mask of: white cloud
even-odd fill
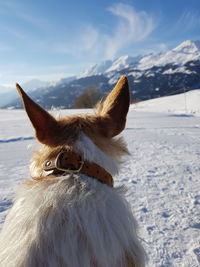
[[[184,31],[189,31],[196,28],[200,26],[200,14],[196,11],[185,11],[180,17],[175,26],[175,30],[176,29],[186,32]]]
[[[143,40],[153,31],[154,27],[154,22],[153,18],[144,11],[138,12],[131,6],[122,3],[118,3],[109,8],[109,11],[113,14],[118,17],[117,25],[112,36],[107,36],[106,49],[106,56],[113,58],[117,53],[119,51],[130,44]]]
[[[64,42],[60,42],[55,44],[55,50],[58,52],[67,54],[79,57],[80,56],[85,56],[85,53],[89,53],[94,54],[98,44],[100,36],[99,32],[91,25],[82,25],[81,30],[79,31],[77,35],[74,35],[72,40],[68,40]]]
[[[117,55],[117,53],[131,44],[141,41],[148,37],[153,30],[155,25],[153,17],[143,11],[137,12],[134,7],[126,4],[119,3],[111,6],[108,10],[112,15],[116,16],[116,23],[113,25],[106,25],[113,31],[108,35],[101,31],[97,28],[92,25],[87,25],[83,26],[80,33],[70,42],[56,44],[56,50],[60,52],[78,56],[83,56],[88,55],[92,57],[104,59],[113,58]]]
[[[55,52],[59,52],[62,56],[66,55],[66,61],[68,65],[49,70],[45,65],[43,70],[36,67],[37,71],[31,68],[31,65],[25,66],[23,64],[15,66],[9,66],[5,67],[5,64],[0,65],[1,77],[1,83],[11,83],[14,81],[25,81],[31,78],[50,79],[50,80],[70,75],[82,70],[87,65],[93,64],[96,61],[115,57],[127,47],[148,37],[155,27],[154,20],[152,16],[143,11],[136,11],[133,6],[120,3],[113,5],[107,9],[109,16],[116,18],[115,23],[107,23],[106,27],[110,29],[109,34],[105,32],[96,25],[83,23],[79,25],[78,29],[72,29],[75,31],[69,36],[69,31],[57,32],[55,25],[51,27],[52,23],[46,19],[39,16],[34,17],[25,7],[20,8],[20,6],[14,2],[6,2],[6,8],[0,10],[0,12],[7,12],[10,16],[14,16],[18,19],[32,26],[40,29],[40,34],[36,35],[30,31],[26,32],[26,28],[21,28],[20,25],[10,25],[4,24],[0,25],[0,29],[7,35],[11,36],[15,39],[26,44],[26,48],[29,48],[30,52],[45,52],[51,53],[56,57]],[[18,47],[8,41],[8,46],[5,39],[5,44],[0,42],[0,52],[18,49]],[[44,28],[46,33],[43,38],[39,38]],[[46,37],[50,34],[50,38]]]
[[[107,9],[111,16],[115,16],[116,20],[114,24],[107,24],[106,26],[111,30],[110,34],[105,33],[95,25],[83,23],[80,25],[80,29],[70,35],[70,39],[64,31],[56,41],[53,37],[49,39],[40,39],[35,35],[26,31],[22,28],[13,27],[6,25],[2,25],[0,26],[7,34],[11,35],[15,38],[26,41],[29,46],[41,51],[48,46],[49,51],[56,51],[62,53],[64,53],[79,59],[85,58],[89,58],[94,60],[115,58],[114,57],[122,50],[132,44],[143,40],[148,37],[153,30],[155,25],[153,17],[144,11],[136,11],[132,5],[117,3]],[[16,17],[22,21],[39,29],[48,33],[52,32],[52,36],[54,36],[53,32],[56,31],[55,27],[47,20],[38,15],[34,16],[17,2],[6,2],[4,5],[4,11]]]

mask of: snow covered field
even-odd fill
[[[185,110],[183,106],[185,99],[184,95],[170,97],[147,101],[131,106],[124,135],[132,155],[124,163],[120,175],[115,178],[115,185],[125,185],[128,189],[128,197],[140,227],[140,234],[149,257],[149,267],[195,267],[200,266],[200,153],[200,91],[196,90],[187,95],[187,110],[188,114],[184,114]],[[33,137],[33,131],[26,116],[24,111],[14,110],[0,110],[0,228],[1,228],[7,212],[11,205],[16,187],[25,179],[29,177],[28,169],[30,156],[35,145]],[[65,110],[60,114],[78,113],[74,110]]]

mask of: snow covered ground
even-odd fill
[[[133,110],[141,111],[154,112],[160,112],[176,114],[191,115],[200,115],[200,89],[196,89],[196,90],[189,91],[189,92],[176,95],[149,100],[137,103],[137,104],[131,106],[132,111]]]
[[[139,224],[141,237],[149,257],[148,267],[196,267],[200,265],[200,148],[200,91],[196,90],[192,98],[188,94],[187,115],[182,107],[186,96],[181,95],[142,102],[131,106],[124,136],[128,143],[129,148],[132,154],[124,163],[120,175],[114,179],[116,185],[125,185],[128,189],[128,198]],[[0,110],[0,227],[1,229],[6,214],[11,206],[16,187],[25,179],[29,177],[28,169],[30,156],[34,147],[33,131],[26,116],[24,111],[14,110]],[[65,110],[61,114],[78,113],[74,110]]]

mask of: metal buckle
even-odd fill
[[[60,160],[59,162],[60,157],[67,151],[62,150],[58,155],[55,160],[55,165],[56,169],[63,171],[67,173],[76,173],[80,172],[80,171],[82,168],[84,164],[84,161],[82,160],[79,161],[80,165],[78,169],[76,169],[62,168],[60,165]]]

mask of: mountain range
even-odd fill
[[[75,99],[86,87],[95,86],[105,95],[114,85],[121,75],[127,75],[132,96],[132,102],[136,101],[145,100],[200,88],[200,41],[192,41],[188,40],[183,42],[173,49],[164,52],[152,53],[146,55],[133,57],[128,55],[122,56],[113,60],[107,60],[92,66],[83,72],[76,76],[63,79],[56,83],[41,87],[36,90],[31,91],[30,94],[34,100],[44,107],[49,109],[53,107],[69,108],[73,108]],[[21,108],[22,106],[19,99],[14,99],[7,104],[2,106],[0,102],[0,106],[4,108]],[[28,88],[24,87],[26,91]]]
[[[9,87],[0,86],[0,107],[7,105],[9,105],[14,100],[18,98],[18,94],[15,88]],[[33,79],[27,82],[22,84],[21,86],[26,89],[27,92],[32,92],[40,88],[40,89],[48,87],[51,84],[48,82],[42,81],[37,79]]]

